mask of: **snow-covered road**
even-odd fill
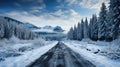
[[[27,67],[97,67],[94,65],[90,62],[84,58],[82,57],[78,54],[73,51],[63,43],[61,42],[58,43],[58,44],[51,49],[46,53],[39,58],[34,62],[28,65]]]

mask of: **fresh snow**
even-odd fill
[[[57,41],[52,41],[54,42],[46,43],[46,45],[32,50],[30,51],[26,51],[21,54],[24,54],[16,57],[10,57],[6,59],[4,60],[6,61],[0,61],[0,67],[26,67],[24,66],[28,65],[37,59],[42,55],[48,51],[50,50],[48,49],[50,49],[56,45],[57,43]],[[20,45],[19,43],[18,45]],[[25,45],[25,44],[24,43],[24,45]],[[18,47],[18,46],[17,45],[17,47]]]
[[[98,50],[96,49],[103,49],[107,47],[105,45],[99,46],[101,45],[95,45],[97,43],[94,44],[91,43],[90,45],[88,40],[88,42],[86,41],[87,42],[81,41],[73,41],[69,40],[71,41],[63,41],[64,43],[74,51],[80,54],[80,55],[94,64],[98,67],[120,67],[120,61],[118,60],[113,60],[104,56],[97,54],[92,53]],[[87,51],[86,49],[88,48],[92,50],[93,51]],[[101,43],[99,44],[103,44],[101,42],[96,42],[98,43],[97,44]],[[106,44],[108,43],[103,43]]]

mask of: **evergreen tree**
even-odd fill
[[[74,26],[73,37],[74,40],[77,40],[77,28],[78,27]]]
[[[119,32],[119,28],[120,22],[120,0],[110,0],[109,12],[111,13],[109,13],[110,15],[109,14],[110,18],[108,19],[110,19],[110,23],[114,24],[112,26],[112,35],[113,39],[114,39],[118,38],[119,34],[118,36]]]
[[[72,40],[73,38],[73,28],[71,27],[69,32],[68,33],[68,39]]]
[[[112,41],[113,40],[112,33],[112,27],[113,23],[111,21],[110,23],[110,18],[112,18],[108,15],[110,15],[110,12],[107,13],[107,18],[106,29],[105,40],[108,41]]]
[[[82,40],[81,29],[81,25],[82,24],[78,23],[77,30],[77,40]]]
[[[80,27],[81,31],[81,39],[85,38],[84,37],[84,22],[82,18],[81,21],[81,27],[80,25],[81,29]]]
[[[93,31],[93,24],[92,19],[91,17],[89,24],[88,28],[89,27],[88,33],[90,34],[88,34],[90,39],[92,39],[93,34],[92,29]]]
[[[92,21],[91,22],[93,23],[91,32],[92,32],[94,33],[90,33],[92,34],[91,38],[96,41],[97,39],[98,41],[98,25],[97,16],[95,15],[92,16]]]
[[[88,21],[86,17],[84,24],[84,38],[88,38]]]
[[[4,24],[3,26],[4,21],[0,21],[0,39],[3,38],[4,38]]]
[[[105,40],[106,29],[107,27],[106,28],[107,18],[106,20],[107,14],[107,9],[104,3],[102,3],[101,11],[100,12],[98,22],[98,29],[99,27],[98,32],[98,39],[101,40]]]

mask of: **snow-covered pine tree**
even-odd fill
[[[105,40],[108,41],[112,41],[113,40],[112,33],[112,27],[113,23],[109,21],[111,20],[109,19],[112,19],[110,16],[111,13],[109,11],[107,14],[107,18],[106,29]]]
[[[10,39],[14,34],[15,25],[14,27],[15,23],[14,22],[10,20],[8,23],[11,23],[9,25],[9,29],[8,29],[10,33],[8,34]]]
[[[73,28],[71,27],[67,35],[67,38],[71,40],[73,40]]]
[[[80,25],[81,29],[80,27],[81,31],[81,37],[83,40],[84,36],[84,22],[82,18],[81,21],[81,27]]]
[[[88,31],[89,35],[88,33],[90,39],[92,39],[93,31],[92,33],[93,27],[92,17],[91,19],[90,17],[90,21],[88,27],[89,28]]]
[[[90,39],[92,39],[93,41],[94,34],[93,30],[94,32],[94,20],[93,22],[94,18],[94,15],[92,15],[92,19],[91,17],[89,27],[89,34],[90,32],[89,36],[90,34]]]
[[[84,38],[88,38],[88,21],[86,17],[84,24]]]
[[[119,26],[119,36],[120,34],[120,24]]]
[[[4,24],[3,26],[4,21],[0,21],[0,38],[1,40],[4,36]]]
[[[81,29],[81,24],[82,23],[78,22],[77,29],[77,40],[82,40]]]
[[[114,39],[118,38],[119,34],[118,36],[119,32],[119,28],[120,22],[120,0],[110,0],[109,13],[110,11],[109,15],[110,13],[109,17],[110,15],[110,23],[113,23],[112,28],[112,35],[113,39]]]
[[[106,20],[107,14],[107,9],[104,2],[103,4],[102,2],[101,12],[100,10],[98,21],[98,39],[101,40],[105,40],[106,28],[107,18]]]
[[[75,24],[73,34],[73,39],[76,40],[77,40],[77,28]]]
[[[4,23],[4,38],[8,38],[9,39],[11,37],[13,36],[11,36],[13,28],[12,24],[5,20],[4,21],[3,25]]]
[[[96,41],[97,39],[98,41],[98,25],[97,16],[95,15],[93,15],[91,23],[92,22],[93,22],[93,26],[91,27],[93,27],[91,31],[92,33],[93,31],[91,38]]]

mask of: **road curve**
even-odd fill
[[[97,67],[90,62],[82,57],[78,54],[73,51],[63,43],[59,42],[56,46],[51,49],[46,53],[39,58],[35,61],[29,65],[25,67]]]

